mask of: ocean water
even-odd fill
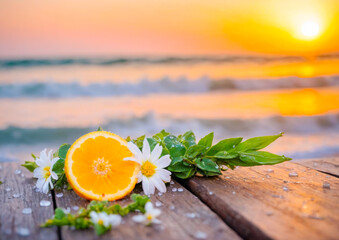
[[[339,56],[321,56],[310,60],[299,57],[267,57],[201,56],[197,57],[125,57],[18,59],[0,59],[0,161],[29,161],[31,152],[37,153],[46,148],[56,149],[61,143],[71,143],[80,136],[101,126],[106,130],[114,132],[124,137],[154,134],[162,129],[178,134],[192,129],[199,138],[212,131],[215,133],[215,142],[224,138],[242,136],[246,138],[285,132],[285,136],[267,148],[267,150],[297,159],[335,156],[339,154]]]

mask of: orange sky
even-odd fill
[[[127,0],[123,1],[103,0],[98,1],[88,0],[0,0],[0,57],[45,56],[123,55],[204,54],[267,54],[300,55],[312,55],[339,52],[339,1],[335,0],[211,0],[172,0],[168,1],[160,0]],[[309,20],[316,22],[319,26],[319,35],[310,40],[303,38],[300,30],[302,23]]]

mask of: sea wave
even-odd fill
[[[226,90],[252,90],[271,89],[294,88],[305,88],[318,87],[339,86],[339,76],[329,76],[327,77],[301,78],[294,77],[271,79],[229,79],[231,78],[211,80],[209,77],[203,77],[193,80],[185,78],[176,79],[164,78],[155,81],[147,79],[143,79],[134,83],[130,82],[120,83],[109,82],[99,83],[92,83],[84,85],[76,81],[67,83],[51,82],[38,82],[11,84],[6,84],[0,85],[0,98],[61,98],[84,97],[82,96],[93,97],[118,96],[123,95],[144,95],[158,93],[174,93],[178,94],[189,93],[203,93],[211,91]]]
[[[251,62],[262,63],[278,61],[303,61],[304,57],[290,56],[221,56],[195,56],[193,57],[121,57],[103,58],[105,57],[97,58],[55,58],[51,59],[47,58],[21,59],[6,59],[0,60],[0,69],[15,68],[23,68],[55,66],[84,65],[107,66],[131,64],[186,64],[209,63],[222,63],[245,62]]]

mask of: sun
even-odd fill
[[[309,21],[304,21],[300,26],[300,32],[304,39],[312,40],[312,39],[316,38],[319,34],[320,30],[319,23],[315,21],[311,20],[307,20]]]

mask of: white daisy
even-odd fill
[[[140,164],[140,171],[138,174],[138,183],[142,181],[142,186],[143,190],[146,195],[155,194],[155,187],[161,192],[166,192],[166,187],[164,182],[169,182],[171,179],[171,172],[165,169],[171,162],[169,155],[166,155],[160,158],[162,151],[162,147],[158,143],[155,147],[151,153],[150,148],[148,141],[145,137],[143,144],[143,148],[141,153],[140,149],[132,142],[128,142],[128,147],[130,151],[134,154],[134,157],[130,157],[123,159],[126,160],[134,161]]]
[[[152,223],[158,224],[162,222],[156,218],[161,214],[161,210],[157,208],[154,208],[152,203],[151,202],[147,202],[145,206],[145,207],[146,212],[144,213],[146,214],[133,216],[132,220],[139,223],[143,223],[147,225],[149,225]]]
[[[120,215],[115,214],[111,214],[109,215],[105,212],[100,212],[98,213],[94,211],[93,211],[91,212],[90,213],[91,221],[95,224],[104,225],[102,226],[108,227],[112,226],[113,227],[120,225],[122,219]]]
[[[44,193],[47,194],[49,190],[49,185],[52,190],[53,188],[52,178],[56,180],[58,179],[58,177],[56,173],[52,171],[54,164],[59,160],[58,156],[57,158],[53,158],[53,154],[51,149],[48,154],[47,156],[46,152],[46,148],[40,153],[40,157],[35,160],[35,162],[38,166],[34,171],[33,176],[38,179],[36,185],[37,189],[39,189],[39,191]]]

